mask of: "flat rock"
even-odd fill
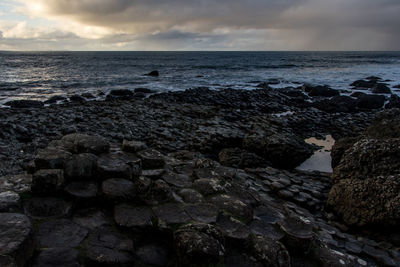
[[[32,254],[34,248],[33,245],[33,227],[31,222],[28,217],[22,214],[10,213],[0,213],[0,263],[6,263],[10,266],[24,266]],[[9,266],[5,265],[1,265],[4,266]]]
[[[80,267],[79,260],[79,254],[77,250],[72,248],[49,248],[47,249],[43,249],[40,253],[35,259],[32,267],[52,267],[56,266],[69,267]]]
[[[134,183],[128,180],[120,178],[113,178],[115,179],[110,179],[106,180],[103,182],[101,187],[103,192],[105,196],[111,199],[118,200],[127,200],[135,198],[137,193],[136,188]]]
[[[59,169],[42,169],[36,172],[35,172],[33,176],[32,191],[42,193],[53,193],[61,189],[64,183],[64,174],[63,170]]]
[[[255,235],[263,236],[270,239],[279,241],[283,238],[285,234],[279,229],[275,226],[261,220],[255,220],[248,226],[250,227],[250,231]]]
[[[3,105],[9,106],[12,108],[18,108],[16,109],[23,108],[40,108],[44,106],[44,103],[40,101],[32,100],[14,100],[12,101],[7,102]]]
[[[251,233],[249,227],[238,220],[234,218],[227,214],[222,214],[218,215],[218,220],[216,224],[219,227],[223,234],[226,239],[230,239],[235,241],[246,242],[249,238]]]
[[[88,235],[88,230],[69,220],[63,219],[58,219],[45,222],[40,225],[36,237],[37,242],[39,247],[44,248],[49,248],[64,247],[73,248],[78,246],[84,239]]]
[[[55,198],[30,198],[24,205],[24,210],[27,215],[33,218],[39,219],[42,218],[58,218],[67,216],[71,213],[72,204],[64,200]]]
[[[137,154],[142,161],[142,165],[143,169],[156,169],[163,168],[165,163],[164,157],[159,151],[152,149],[149,149],[141,151]]]
[[[157,180],[160,179],[165,172],[165,169],[155,169],[151,170],[143,170],[141,175],[149,178],[153,180]]]
[[[0,212],[12,212],[19,208],[20,204],[20,198],[18,194],[14,192],[10,191],[5,191],[7,192],[1,192],[0,195]]]
[[[95,266],[132,266],[134,259],[133,255],[134,251],[134,246],[132,240],[109,228],[104,229],[99,229],[89,235],[86,245],[86,249],[87,257]]]
[[[136,228],[153,227],[153,222],[154,216],[151,208],[145,206],[139,207],[134,207],[124,204],[119,205],[115,206],[114,211],[114,217],[115,221],[119,226],[131,228]]]
[[[98,186],[96,183],[92,182],[72,182],[65,187],[64,190],[71,195],[77,198],[84,198],[84,199],[96,197],[98,192]]]

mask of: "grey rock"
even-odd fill
[[[221,181],[216,179],[211,179],[201,178],[203,179],[198,179],[194,181],[193,186],[194,190],[195,189],[203,195],[205,196],[214,194],[226,192],[223,186],[221,185]]]
[[[192,185],[192,179],[187,175],[183,174],[179,174],[171,172],[166,172],[162,177],[163,180],[167,182],[167,183],[176,187],[182,188],[191,187]]]
[[[49,148],[42,149],[40,150],[34,160],[36,169],[38,170],[43,169],[64,169],[65,163],[72,155],[71,153],[61,148],[55,147],[47,147]]]
[[[32,190],[32,191],[37,192],[48,193],[52,193],[57,191],[61,189],[64,184],[64,174],[63,170],[57,169],[43,169],[34,173],[33,177]]]
[[[139,207],[134,207],[122,204],[115,206],[114,211],[114,217],[115,221],[119,226],[131,228],[136,228],[138,231],[140,228],[151,227],[153,226],[153,222],[154,216],[151,208],[145,206]]]
[[[159,206],[153,207],[153,211],[156,216],[158,220],[159,226],[162,228],[168,228],[171,226],[177,225],[181,225],[189,222],[192,220],[185,210],[182,205],[178,204],[164,204]]]
[[[120,178],[113,178],[115,179],[110,179],[106,180],[103,182],[101,187],[103,192],[106,197],[115,200],[127,200],[135,198],[137,193],[136,188],[134,183],[128,180]]]
[[[94,209],[87,209],[85,210],[80,210],[76,212],[73,218],[73,221],[82,227],[86,228],[90,230],[93,230],[97,228],[111,225],[111,221],[107,218],[103,211]]]
[[[65,162],[65,166],[64,171],[66,179],[74,179],[78,180],[85,179],[89,179],[93,178],[97,167],[97,157],[93,154],[87,153],[83,153],[81,154],[73,155],[70,159]]]
[[[72,182],[65,187],[64,190],[71,195],[77,198],[84,198],[82,199],[92,198],[96,197],[98,193],[98,186],[96,183],[92,182]]]
[[[32,179],[32,175],[28,174],[21,174],[19,175],[12,175],[0,177],[0,193],[3,192],[12,191],[18,193],[22,193],[29,192],[31,189]]]
[[[195,204],[189,204],[184,206],[184,209],[188,215],[192,218],[193,221],[204,223],[215,223],[217,219],[218,212],[218,208],[215,206],[211,204],[205,203],[197,203]]]
[[[142,161],[142,165],[143,169],[156,169],[163,168],[165,163],[164,157],[159,151],[152,149],[149,149],[138,152],[139,157]]]
[[[18,194],[14,192],[10,191],[5,191],[7,192],[1,192],[0,195],[0,212],[13,212],[17,210],[19,208],[20,204],[20,198]]]
[[[33,218],[39,219],[42,218],[56,218],[65,217],[69,215],[71,211],[72,204],[66,201],[60,199],[54,198],[32,198],[27,200],[24,206],[24,210],[27,215]]]
[[[250,222],[253,218],[253,211],[251,207],[238,199],[228,195],[219,195],[212,198],[211,197],[211,202],[219,208],[229,213],[235,217],[236,218],[241,220],[245,222]]]
[[[260,236],[254,236],[252,242],[253,253],[256,258],[266,266],[276,267],[291,266],[291,261],[289,253],[283,244],[277,241]]]
[[[131,179],[132,177],[132,170],[125,159],[115,154],[104,154],[99,157],[97,163],[97,172],[98,178],[104,179],[111,178],[122,178]]]
[[[80,267],[79,260],[79,254],[76,249],[68,248],[49,248],[41,251],[34,261],[33,267],[52,267],[56,266],[69,267]]]
[[[200,193],[195,190],[191,189],[183,189],[178,192],[178,193],[182,198],[184,202],[189,203],[199,203],[204,202],[205,199],[204,198]]]
[[[81,134],[71,134],[63,137],[61,140],[66,147],[72,147],[74,153],[91,153],[97,155],[109,152],[110,148],[110,144],[103,138],[96,136],[92,136]]]

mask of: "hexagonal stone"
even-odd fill
[[[119,178],[113,178],[115,179],[111,179],[105,180],[102,184],[102,190],[106,197],[116,200],[127,200],[132,199],[136,197],[136,188],[134,183],[128,180]]]
[[[250,235],[250,232],[249,227],[238,220],[234,218],[227,214],[222,213],[218,216],[218,220],[216,224],[222,232],[225,238],[227,238],[236,241],[245,242],[249,239]]]
[[[151,208],[143,206],[141,207],[133,207],[125,204],[121,204],[114,207],[114,218],[117,224],[120,226],[132,228],[137,228],[152,227],[153,225],[152,219],[154,218],[153,212],[152,212]]]
[[[149,178],[153,180],[156,180],[161,178],[165,172],[165,170],[163,169],[155,169],[151,170],[143,170],[141,175]]]
[[[220,185],[220,180],[215,179],[211,179],[201,178],[203,179],[198,179],[194,181],[193,186],[194,190],[195,189],[202,194],[206,196],[209,195],[223,192],[225,191],[224,187]]]
[[[65,217],[69,215],[71,211],[72,205],[70,202],[65,201],[61,199],[53,198],[32,198],[27,201],[24,205],[24,212],[29,216],[36,219],[49,218],[56,218]]]
[[[103,211],[94,209],[84,209],[86,210],[81,210],[76,212],[73,218],[73,222],[74,222],[85,228],[92,230],[93,230],[100,227],[111,225],[111,221],[106,217]]]
[[[62,219],[58,219],[45,222],[40,225],[36,237],[37,242],[39,247],[44,248],[66,247],[71,248],[77,247],[84,239],[87,235],[88,231],[84,228],[75,223],[70,220]]]
[[[28,217],[22,214],[10,213],[0,213],[0,263],[4,266],[25,266],[26,263],[31,256],[34,248],[33,239],[33,227],[31,222]]]
[[[76,134],[65,135],[61,140],[65,147],[72,148],[74,153],[92,153],[98,155],[102,153],[107,153],[110,149],[110,145],[104,138],[96,136],[92,136],[81,134],[74,133]]]
[[[191,178],[187,175],[183,174],[179,174],[171,172],[168,172],[162,176],[162,179],[171,185],[182,188],[190,187],[192,186],[192,182]]]
[[[178,192],[179,196],[181,196],[184,202],[189,203],[199,203],[204,202],[204,198],[200,193],[195,190],[191,189],[183,189]]]
[[[41,251],[39,255],[35,259],[32,267],[52,267],[56,266],[69,267],[80,267],[79,260],[79,254],[76,249],[68,248],[49,248]]]
[[[37,155],[36,156],[34,161],[35,163],[35,167],[37,170],[44,169],[63,169],[66,161],[73,155],[69,152],[68,152],[63,149],[56,147],[50,147],[43,149],[39,150]]]
[[[86,254],[89,261],[95,266],[132,266],[134,259],[133,252],[134,254],[134,246],[132,240],[111,229],[107,228],[105,229],[99,229],[94,232],[90,234],[86,244]]]
[[[289,254],[287,250],[284,245],[277,241],[260,236],[254,236],[252,241],[252,245],[254,253],[255,258],[264,264],[264,266],[291,266],[291,262]]]
[[[158,219],[159,221],[159,225],[162,227],[166,227],[170,225],[177,225],[186,223],[190,221],[191,221],[191,219],[182,206],[178,204],[164,204],[159,206],[153,207],[153,211]]]
[[[308,251],[309,247],[310,247],[313,236],[313,226],[309,220],[308,222],[305,218],[290,215],[286,217],[283,221],[279,222],[281,229],[285,234],[285,244],[291,247],[304,251]]]
[[[133,141],[123,140],[122,149],[123,151],[130,152],[138,152],[146,149],[147,147],[147,145],[143,142],[137,141]]]
[[[235,217],[236,218],[241,220],[245,222],[250,222],[253,218],[253,211],[251,207],[238,199],[234,197],[227,195],[219,195],[212,198],[211,201],[214,204],[219,208],[229,213]]]
[[[281,230],[276,227],[278,226],[273,225],[261,220],[255,220],[248,226],[250,227],[250,231],[255,235],[263,236],[273,240],[280,241],[285,235]]]
[[[122,178],[131,179],[132,175],[132,171],[130,167],[126,162],[126,160],[114,154],[104,154],[99,157],[97,163],[97,174],[98,178],[102,179],[115,178]]]
[[[186,212],[194,221],[204,223],[215,223],[217,219],[218,212],[218,208],[215,206],[211,204],[205,203],[199,203],[195,204],[189,204],[184,206],[184,209]]]
[[[59,169],[44,169],[37,171],[33,176],[32,191],[36,192],[47,193],[52,193],[57,191],[60,190],[64,183],[64,177],[63,170]]]
[[[167,202],[173,199],[172,194],[173,196],[172,191],[170,187],[165,181],[161,180],[156,180],[156,181],[152,183],[152,185],[149,190],[145,197],[145,200],[153,204],[158,204]]]
[[[65,187],[64,190],[72,196],[76,197],[77,198],[92,198],[97,196],[98,190],[98,186],[96,183],[92,182],[72,182]]]
[[[165,164],[164,155],[162,155],[159,151],[152,149],[149,149],[141,151],[137,154],[142,161],[142,165],[143,169],[156,169],[163,168],[164,164]]]
[[[0,195],[0,212],[12,212],[19,208],[20,204],[20,198],[18,194],[14,192],[10,191],[5,191],[7,192],[1,192]]]
[[[32,179],[32,175],[28,174],[22,174],[18,175],[12,175],[0,177],[0,192],[12,191],[18,193],[22,193],[27,192],[31,190]]]
[[[215,227],[209,224],[203,224],[198,223],[194,224],[188,224],[178,229],[174,234],[174,243],[180,266],[196,265],[203,266],[222,263],[224,254],[225,256],[224,239],[222,233]]]
[[[93,154],[87,153],[81,153],[83,154],[78,154],[74,155],[69,159],[65,162],[65,166],[64,170],[65,176],[68,179],[74,179],[78,180],[85,179],[90,179],[94,176],[97,166],[97,158],[98,157]]]

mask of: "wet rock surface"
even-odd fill
[[[0,253],[0,264],[21,260],[18,266],[203,266],[209,264],[228,266],[396,266],[400,261],[399,244],[395,242],[397,231],[393,230],[391,239],[366,231],[357,231],[344,224],[339,213],[325,208],[332,186],[329,173],[296,171],[295,167],[318,149],[305,143],[303,139],[331,134],[336,138],[360,136],[370,124],[375,112],[355,109],[350,112],[327,112],[314,107],[305,99],[318,101],[329,96],[307,96],[299,89],[280,91],[265,88],[253,91],[214,91],[201,88],[180,92],[155,95],[145,100],[119,100],[78,104],[64,104],[25,111],[16,110],[0,110],[1,126],[16,124],[32,130],[31,140],[27,142],[14,128],[7,127],[0,134],[1,155],[5,154],[9,160],[0,160],[0,183],[0,207],[6,206],[28,221],[17,232],[28,233],[21,241],[32,245],[16,245],[15,251],[23,255],[16,259],[14,252]],[[389,206],[391,214],[396,214],[396,173],[386,171],[381,165],[396,167],[395,163],[383,155],[390,155],[394,148],[367,160],[376,160],[382,164],[367,169],[368,173],[394,176],[379,184],[381,193],[392,201],[379,204]],[[336,165],[341,166],[355,139],[337,149]],[[379,119],[371,125],[378,124],[387,134],[397,130],[395,124]],[[363,169],[354,164],[347,173],[364,175]],[[345,167],[340,174],[334,174],[341,183],[347,172]],[[381,132],[368,128],[369,139]],[[0,223],[0,236],[10,230]],[[398,224],[397,217],[391,216],[391,226]],[[378,185],[375,179],[364,191]],[[363,183],[371,177],[353,179]],[[381,115],[396,122],[395,116]],[[16,175],[26,169],[30,174]],[[0,222],[6,213],[0,213]],[[35,237],[36,245],[29,242]]]

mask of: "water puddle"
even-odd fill
[[[318,171],[323,172],[332,173],[331,160],[331,150],[335,142],[335,141],[331,135],[327,135],[325,139],[321,139],[311,138],[305,140],[305,142],[309,144],[314,144],[321,147],[319,150],[315,151],[313,155],[299,166],[295,169],[306,171]]]

